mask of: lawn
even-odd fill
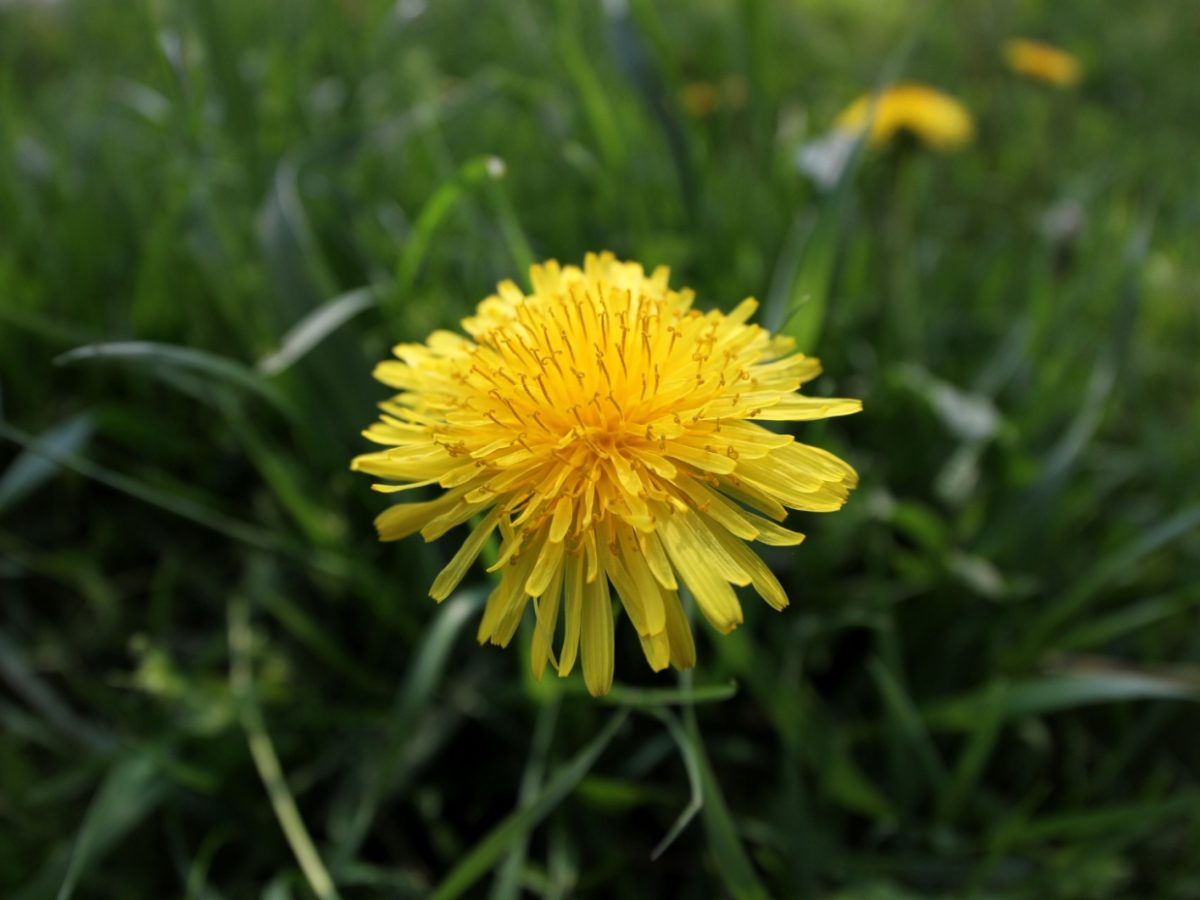
[[[1146,3],[852,0],[510,0],[288,0],[0,0],[0,896],[15,900],[449,897],[792,898],[1200,898],[1200,188],[1195,66],[1200,20],[1193,0]],[[696,636],[696,668],[653,673],[618,607],[613,691],[593,699],[580,673],[531,675],[532,612],[506,651],[473,640],[493,579],[479,563],[440,605],[426,592],[468,531],[381,544],[371,522],[392,502],[349,466],[389,390],[370,375],[392,346],[459,325],[506,278],[527,289],[529,264],[604,250],[670,272],[706,312],[758,297],[761,321],[820,358],[824,372],[805,392],[863,399],[859,415],[797,424],[793,433],[850,461],[861,481],[840,513],[789,515],[804,544],[762,550],[792,601],[779,613],[743,590],[744,624],[721,636],[684,597]],[[972,140],[938,150],[911,132],[882,143],[838,142],[838,114],[858,97],[899,81],[934,85],[970,112]],[[1012,71],[1001,48],[1017,36],[1051,42],[1078,58],[1079,83],[1060,87]],[[847,154],[828,180],[808,171],[832,139]]]

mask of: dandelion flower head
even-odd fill
[[[852,468],[834,455],[763,427],[760,422],[813,420],[857,412],[861,402],[803,395],[797,390],[820,372],[818,360],[795,352],[792,340],[748,323],[757,303],[749,298],[728,313],[695,311],[692,291],[670,289],[667,269],[645,270],[606,254],[588,255],[582,268],[549,262],[531,268],[532,293],[506,280],[462,323],[467,336],[438,330],[424,343],[395,346],[395,359],[378,364],[374,376],[399,393],[381,405],[383,415],[364,435],[387,448],[355,458],[352,468],[388,480],[374,487],[388,493],[429,486],[443,490],[435,499],[392,505],[375,521],[382,540],[397,540],[419,532],[428,542],[475,518],[470,534],[433,583],[430,595],[440,602],[458,586],[492,534],[499,531],[498,582],[487,602],[478,633],[479,641],[508,645],[529,605],[533,607],[532,669],[540,679],[548,663],[565,676],[580,658],[587,689],[598,696],[612,686],[614,650],[613,593],[639,636],[645,657],[654,670],[692,667],[696,650],[678,591],[686,585],[707,621],[726,634],[743,620],[735,586],[751,586],[776,610],[789,603],[783,587],[747,542],[779,546],[797,545],[804,536],[780,525],[788,510],[832,511],[841,507],[858,478]]]
[[[1081,80],[1081,70],[1078,60],[1071,54],[1053,45],[1026,39],[1012,39],[1004,44],[1003,55],[1010,69],[1019,74],[1058,87],[1072,87]]]
[[[953,151],[965,146],[973,139],[975,129],[972,116],[963,104],[948,94],[926,85],[914,83],[905,83],[888,87],[875,94],[867,94],[858,98],[840,114],[835,124],[837,128],[849,132],[860,133],[869,127],[869,142],[876,146],[888,143],[898,132],[909,131],[930,148],[939,151]]]

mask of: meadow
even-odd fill
[[[0,896],[14,900],[439,897],[823,898],[1200,898],[1200,251],[1196,61],[1200,18],[1193,0],[1119,5],[1082,0],[699,0],[695,2],[291,0],[285,4],[228,0],[0,0]],[[862,482],[838,514],[791,514],[806,543],[765,554],[792,600],[781,613],[746,595],[744,625],[725,637],[696,620],[697,668],[651,673],[627,622],[618,621],[614,689],[593,699],[579,675],[531,677],[529,620],[506,651],[473,640],[491,578],[479,564],[441,605],[426,592],[460,540],[379,542],[371,521],[389,502],[348,466],[388,390],[370,375],[394,344],[453,328],[504,278],[524,284],[530,263],[603,250],[672,272],[706,310],[758,297],[762,319],[823,361],[815,393],[863,398],[860,415],[799,425],[796,433],[852,462]],[[974,139],[939,153],[912,135],[852,150],[837,178],[820,184],[797,163],[856,97],[901,80],[935,85],[971,111]],[[1000,48],[1014,36],[1047,40],[1079,58],[1080,83],[1060,88],[1011,71]]]

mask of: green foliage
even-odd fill
[[[40,898],[561,897],[1194,897],[1200,895],[1200,764],[1196,753],[1200,650],[1200,452],[1196,357],[1200,339],[1194,7],[1184,0],[1112,8],[1098,3],[667,2],[292,0],[288,3],[0,1],[0,896]],[[523,281],[529,259],[574,261],[599,248],[673,270],[707,307],[758,295],[765,315],[823,358],[818,391],[865,398],[863,415],[803,428],[802,438],[834,449],[861,469],[862,486],[839,515],[797,517],[806,544],[768,557],[794,601],[782,614],[745,597],[746,625],[724,639],[700,627],[696,680],[649,673],[627,623],[617,622],[618,685],[603,703],[588,698],[579,679],[531,681],[526,631],[508,653],[473,645],[486,574],[438,607],[425,593],[455,542],[378,544],[370,521],[387,502],[347,469],[384,390],[368,377],[393,344],[452,326],[503,277]],[[937,157],[910,143],[861,152],[831,189],[813,187],[794,160],[852,98],[897,74],[950,90],[977,115],[979,138],[963,153]],[[1014,34],[1049,39],[1081,56],[1085,83],[1063,93],[1004,70],[998,45]]]

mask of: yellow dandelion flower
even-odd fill
[[[1049,44],[1025,39],[1014,39],[1006,42],[1003,47],[1003,55],[1010,69],[1019,74],[1059,87],[1070,87],[1077,84],[1081,77],[1081,68],[1076,57],[1065,51]]]
[[[952,96],[923,84],[907,83],[889,87],[876,94],[862,95],[841,113],[835,123],[837,128],[852,132],[860,132],[870,127],[869,141],[873,146],[886,143],[901,131],[909,131],[930,148],[940,151],[956,150],[970,142],[974,135],[974,121],[968,110]]]
[[[445,491],[435,499],[392,506],[375,520],[382,540],[398,540],[419,531],[428,542],[479,516],[467,539],[432,585],[430,596],[441,602],[455,589],[495,530],[503,538],[492,570],[500,573],[477,632],[480,643],[509,644],[528,605],[535,611],[532,671],[540,679],[548,662],[564,677],[580,656],[586,688],[594,695],[605,694],[612,684],[614,644],[612,592],[619,598],[653,670],[694,665],[696,648],[678,594],[682,582],[716,630],[727,634],[743,620],[735,586],[751,585],[774,609],[789,602],[779,582],[746,541],[786,547],[800,543],[804,535],[780,526],[787,509],[830,512],[841,507],[858,478],[852,468],[834,455],[763,427],[759,422],[812,420],[858,412],[861,401],[801,395],[797,389],[820,372],[818,360],[794,352],[794,342],[747,323],[758,304],[747,298],[730,313],[694,311],[692,291],[670,289],[666,267],[645,275],[643,267],[590,253],[582,268],[549,262],[531,268],[531,295],[506,280],[462,324],[469,337],[438,330],[423,344],[400,344],[374,377],[400,392],[380,406],[384,414],[364,435],[389,448],[357,457],[351,468],[395,482],[374,487],[388,493],[435,484]]]
[[[716,87],[708,82],[698,81],[686,84],[681,93],[681,104],[688,115],[694,118],[704,118],[712,114],[720,104],[720,95]]]

